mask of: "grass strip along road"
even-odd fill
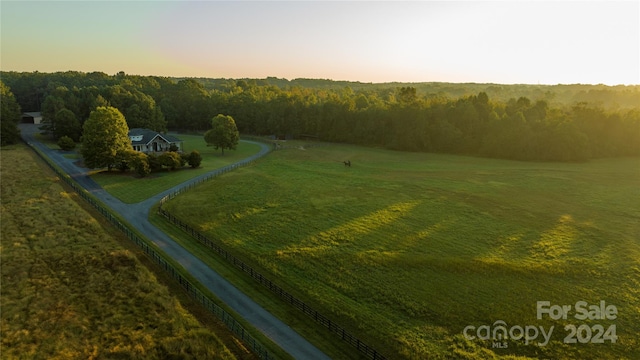
[[[165,191],[140,203],[132,204],[125,204],[119,200],[114,198],[93,181],[88,175],[88,169],[81,168],[75,165],[74,161],[64,157],[57,151],[49,148],[38,141],[35,136],[38,130],[36,126],[23,126],[21,128],[22,136],[27,142],[36,147],[72,177],[77,182],[115,212],[119,214],[139,231],[154,243],[164,252],[182,266],[198,281],[228,306],[290,355],[299,359],[330,359],[326,355],[280,320],[265,310],[199,259],[172,240],[171,238],[148,221],[148,213],[150,208],[163,197],[183,187],[190,186],[213,174],[227,171],[223,169],[217,169]],[[268,153],[271,148],[261,144],[260,152],[240,162],[242,164],[251,162]]]

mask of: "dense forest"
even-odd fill
[[[386,83],[378,84],[312,79],[234,79],[176,78],[128,75],[122,72],[111,76],[100,72],[19,73],[2,71],[1,78],[13,94],[23,111],[42,111],[45,129],[57,137],[66,135],[79,140],[83,123],[97,106],[109,105],[121,110],[130,128],[140,127],[163,131],[170,130],[203,132],[209,128],[213,117],[219,114],[232,115],[241,134],[272,135],[365,145],[405,151],[437,152],[536,161],[582,161],[594,158],[640,155],[640,86],[570,85],[522,85],[427,83]]]

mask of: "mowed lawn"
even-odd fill
[[[192,170],[188,165],[182,169],[173,171],[165,170],[155,172],[144,178],[139,178],[133,170],[123,173],[116,169],[111,171],[102,170],[91,175],[93,179],[112,195],[126,203],[137,203],[192,178],[243,159],[257,153],[260,149],[259,145],[249,143],[241,141],[235,150],[226,149],[223,156],[220,149],[216,150],[212,147],[207,147],[203,135],[176,135],[184,141],[183,146],[184,152],[189,153],[194,150],[199,151],[202,157],[201,167]]]
[[[218,333],[202,326],[138,259],[133,252],[122,246],[120,235],[105,228],[77,203],[78,196],[66,190],[56,176],[24,144],[1,149],[1,210],[2,216],[1,239],[1,335],[0,351],[3,359],[166,359],[171,358],[220,359],[253,358],[237,346],[234,339],[225,332]]]
[[[166,209],[205,233],[322,311],[392,358],[416,359],[435,358],[479,358],[514,355],[547,358],[640,359],[640,194],[640,158],[598,160],[585,163],[537,163],[442,155],[396,152],[358,147],[333,145],[325,147],[276,151],[254,166],[229,173],[167,202]],[[490,325],[500,320],[511,326],[555,326],[549,345],[524,345],[524,341],[508,340],[506,349],[492,348],[493,343],[463,338],[464,327]],[[573,311],[566,320],[536,319],[536,301],[573,306],[578,301],[617,306],[617,319],[577,320]],[[566,325],[615,325],[618,339],[613,342],[564,344]],[[345,167],[341,161],[350,159],[352,167]]]

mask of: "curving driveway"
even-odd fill
[[[148,221],[149,209],[163,197],[199,179],[220,171],[215,170],[190,180],[144,201],[136,204],[126,204],[113,197],[103,189],[87,175],[89,169],[79,167],[74,164],[74,160],[67,159],[57,150],[53,150],[41,143],[34,136],[39,131],[37,125],[27,124],[20,124],[21,134],[24,140],[36,147],[45,154],[82,186],[89,191],[109,207],[121,215],[133,226],[161,248],[166,254],[174,259],[179,263],[201,283],[238,314],[296,359],[331,359],[284,323],[263,308],[191,253],[176,243],[167,235]],[[270,151],[269,147],[260,143],[254,143],[261,146],[261,151],[248,159],[264,156]]]

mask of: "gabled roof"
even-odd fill
[[[166,142],[171,143],[181,142],[182,140],[172,135],[166,134],[162,134],[158,132],[148,129],[138,128],[134,128],[129,130],[128,136],[131,138],[132,137],[142,136],[142,139],[137,141],[132,141],[132,145],[147,145],[153,141],[157,137],[163,138]]]

